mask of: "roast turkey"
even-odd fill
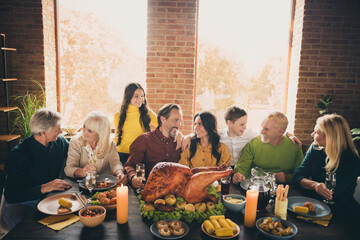
[[[157,199],[162,198],[168,194],[173,194],[179,197],[183,197],[187,203],[193,203],[209,201],[217,203],[217,200],[215,196],[209,194],[206,188],[215,181],[223,177],[231,175],[234,171],[230,168],[225,170],[221,167],[208,167],[191,169],[188,167],[177,163],[161,162],[156,164],[150,173],[146,184],[142,192],[142,199],[146,202],[153,202]]]

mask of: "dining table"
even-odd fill
[[[128,198],[128,222],[125,224],[118,224],[116,220],[116,210],[108,210],[104,222],[95,228],[89,228],[85,226],[79,221],[61,230],[57,231],[51,229],[47,227],[39,228],[42,225],[37,221],[47,216],[47,215],[37,210],[31,215],[27,216],[8,233],[3,239],[9,240],[14,239],[56,239],[63,240],[74,239],[85,240],[94,239],[99,240],[116,239],[137,240],[158,239],[150,232],[150,226],[154,223],[144,218],[140,215],[139,204],[137,197],[136,191],[129,187]],[[303,220],[297,218],[296,214],[288,210],[287,220],[296,225],[298,232],[292,239],[304,239],[308,240],[313,239],[339,240],[352,239],[358,239],[359,233],[357,226],[357,222],[352,220],[333,217],[327,227]],[[255,239],[266,239],[256,227],[248,228],[244,226],[244,217],[243,213],[234,213],[230,211],[226,211],[225,216],[230,219],[238,225],[240,229],[239,235],[233,238],[246,240]],[[215,239],[203,233],[200,223],[194,222],[188,225],[189,233],[181,239]],[[52,196],[58,194],[71,193],[83,191],[86,197],[90,197],[85,189],[81,189],[76,179],[65,178],[65,180],[72,184],[72,188],[66,191],[62,192],[51,193]],[[258,212],[256,218],[258,219],[265,216],[274,216],[274,203],[269,203],[265,210]],[[234,193],[246,195],[246,191],[241,188],[239,184],[235,184],[231,183],[230,189],[230,193]],[[300,196],[300,192],[290,187],[289,196]]]

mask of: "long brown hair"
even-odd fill
[[[134,93],[137,89],[141,89],[143,91],[144,95],[144,103],[139,108],[140,114],[140,118],[139,120],[142,127],[143,127],[146,132],[150,131],[150,117],[148,112],[146,96],[145,97],[145,92],[141,85],[138,83],[129,83],[126,87],[124,93],[122,104],[120,110],[120,115],[118,127],[117,145],[120,145],[121,141],[121,137],[123,132],[122,129],[125,122],[127,109],[134,95]]]

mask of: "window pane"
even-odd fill
[[[225,127],[224,111],[229,105],[238,104],[248,111],[248,128],[259,129],[262,120],[269,111],[284,111],[287,61],[291,8],[291,0],[255,0],[251,1],[245,0],[200,0],[199,7],[199,40],[196,96],[196,111],[209,110],[216,114],[218,121],[219,129]]]
[[[132,1],[126,0],[108,0],[104,1],[92,0],[58,0],[59,39],[60,57],[61,112],[64,118],[64,125],[74,125],[81,126],[83,118],[92,110],[104,111],[113,125],[113,116],[115,112],[119,111],[124,89],[128,82],[139,82],[145,88],[145,75],[147,10],[147,0]]]

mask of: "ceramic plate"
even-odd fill
[[[306,202],[310,202],[314,204],[315,208],[315,214],[314,212],[310,212],[307,214],[306,214],[295,212],[297,214],[308,217],[321,217],[326,216],[331,213],[331,209],[324,203],[318,200],[311,198],[300,196],[291,196],[293,197],[288,197],[288,210],[294,212],[293,210],[294,206],[301,206]]]
[[[239,235],[240,231],[240,229],[238,225],[236,223],[237,230],[234,234],[233,236],[225,237],[219,237],[214,234],[213,236],[213,234],[209,234],[206,230],[204,224],[205,223],[202,223],[201,228],[204,233],[209,236],[213,238],[220,239],[231,239]]]
[[[37,207],[39,211],[45,214],[51,215],[64,215],[72,213],[77,211],[83,208],[83,206],[80,201],[75,198],[74,197],[75,200],[72,199],[73,194],[58,194],[60,195],[55,195],[44,199],[40,202],[39,203]],[[71,208],[72,211],[67,213],[59,214],[58,213],[57,211],[59,207],[60,206],[58,202],[60,198],[63,198],[72,202],[73,206]],[[86,204],[86,199],[83,195],[81,197]]]
[[[182,238],[187,235],[189,231],[189,227],[184,222],[180,221],[182,224],[183,229],[184,227],[185,232],[184,234],[180,236],[176,236],[172,235],[168,237],[163,236],[159,234],[158,229],[156,225],[157,222],[152,224],[150,228],[150,230],[155,237],[162,239],[170,239],[168,240],[174,239],[178,239]],[[161,221],[165,221],[170,222],[175,220],[172,219],[165,219]]]
[[[251,180],[250,179],[246,179],[240,183],[241,188],[245,190],[245,191],[248,190],[250,183]]]
[[[97,175],[96,178],[96,182],[104,182],[106,178],[107,180],[107,181],[111,183],[110,185],[106,187],[100,188],[95,187],[93,190],[94,191],[101,191],[109,189],[117,185],[116,177],[111,175]],[[84,189],[88,189],[85,186],[85,178],[79,182],[79,186]]]
[[[281,219],[282,218],[275,217],[271,217],[271,218],[273,222],[277,222],[280,221],[283,226],[286,227],[291,227],[293,234],[288,236],[277,236],[266,232],[259,227],[259,226],[263,221],[263,220],[267,218],[268,217],[262,217],[256,221],[256,227],[260,232],[262,234],[268,238],[276,240],[283,240],[292,238],[296,235],[298,230],[296,226],[292,223],[290,221]]]

